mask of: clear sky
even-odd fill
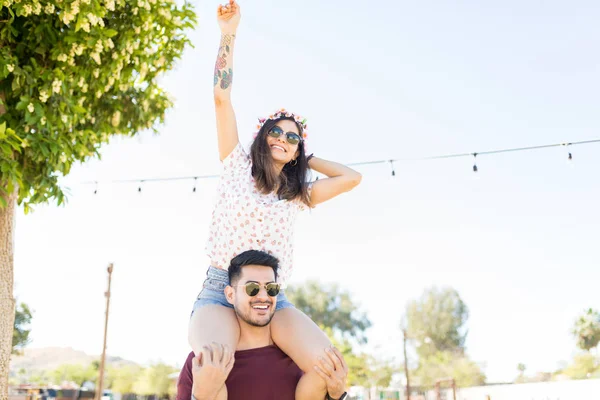
[[[345,163],[394,158],[407,158],[600,138],[600,54],[597,50],[600,4],[592,1],[508,1],[485,5],[475,2],[339,1],[241,2],[242,18],[236,47],[233,97],[242,143],[249,144],[257,118],[283,106],[309,118],[309,149],[321,157]],[[455,287],[470,309],[468,354],[483,365],[490,381],[512,380],[523,362],[530,372],[555,370],[577,351],[570,330],[577,315],[588,307],[599,307],[600,257],[600,186],[598,182],[600,144],[572,147],[574,161],[569,165],[564,148],[478,157],[479,172],[475,179],[470,158],[396,164],[396,178],[391,176],[389,165],[359,167],[364,182],[354,191],[302,215],[297,223],[295,284],[311,278],[338,283],[351,292],[372,320],[369,350],[401,361],[401,335],[398,327],[405,303],[432,285]],[[199,28],[191,34],[194,44],[163,83],[176,101],[159,136],[146,133],[132,139],[117,139],[103,150],[103,159],[75,168],[65,183],[72,189],[68,206],[39,206],[33,214],[17,216],[15,268],[16,295],[35,309],[31,346],[69,346],[94,354],[101,353],[107,264],[115,261],[107,352],[140,362],[160,360],[181,365],[187,354],[187,323],[194,299],[200,289],[208,261],[203,251],[217,181],[199,181],[196,194],[192,182],[146,183],[139,194],[137,184],[99,184],[97,196],[93,186],[79,185],[83,181],[219,174],[211,80],[220,35],[215,18],[217,2],[196,2]]]

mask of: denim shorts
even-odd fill
[[[233,305],[228,302],[225,295],[224,290],[229,283],[228,271],[223,269],[217,268],[210,266],[207,272],[207,277],[203,283],[203,287],[196,300],[193,306],[192,315],[196,309],[207,305],[218,304],[233,309]],[[277,297],[276,311],[287,308],[293,308],[294,306],[291,302],[290,303],[282,290]]]

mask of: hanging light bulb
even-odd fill
[[[94,195],[97,194],[98,188],[98,183],[96,180],[95,184]]]
[[[397,175],[396,174],[394,166],[393,160],[388,161],[390,162],[391,169],[392,169],[391,173],[393,177]]]
[[[195,193],[197,189],[196,186],[197,181],[197,177],[194,177],[194,182],[193,193]]]
[[[473,171],[474,172],[478,172],[478,168],[476,163],[476,159],[477,153],[473,153],[474,160]]]
[[[561,147],[564,147],[567,159],[566,162],[569,166],[573,166],[573,162],[572,164],[573,159],[573,155],[570,148],[571,144],[570,142],[566,142],[561,144]]]
[[[143,180],[141,181],[140,182],[138,189],[138,193],[141,193],[142,191],[142,185],[144,181]]]

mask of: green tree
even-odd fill
[[[595,356],[588,352],[576,355],[570,365],[562,371],[562,374],[567,376],[572,379],[581,379],[596,378],[600,377],[600,366],[598,360]]]
[[[370,321],[354,302],[350,293],[335,284],[322,284],[316,281],[309,281],[301,285],[288,287],[286,294],[296,307],[306,314],[323,329],[333,343],[341,352],[349,368],[348,385],[388,387],[395,369],[390,363],[377,359],[370,355],[356,351],[356,344],[366,342],[365,330],[371,326]],[[354,338],[358,343],[352,343]]]
[[[28,378],[28,382],[34,385],[41,386],[46,386],[51,383],[52,383],[49,374],[47,371],[36,371],[31,374]]]
[[[28,376],[27,372],[24,368],[20,368],[14,376],[9,378],[9,383],[11,386],[14,385],[26,384],[27,382],[27,376]]]
[[[416,341],[419,356],[424,358],[446,351],[463,353],[467,332],[465,325],[468,319],[468,309],[456,290],[449,288],[441,288],[433,287],[426,290],[419,299],[409,302],[406,309],[406,319],[408,336]]]
[[[421,385],[432,386],[437,379],[454,378],[458,386],[471,386],[485,383],[485,376],[480,366],[469,358],[465,353],[465,342],[467,334],[466,323],[468,319],[468,308],[461,298],[457,291],[451,288],[442,288],[432,287],[424,291],[420,298],[409,302],[406,308],[404,319],[408,338],[415,342],[419,359],[418,366],[414,373]]]
[[[166,111],[172,104],[159,84],[158,78],[171,69],[189,41],[184,32],[195,25],[196,16],[190,4],[177,5],[173,0],[15,0],[0,0],[0,329],[0,398],[7,397],[7,381],[15,305],[13,297],[13,239],[15,205],[22,204],[27,213],[34,204],[56,199],[59,205],[66,199],[63,190],[59,185],[59,178],[68,174],[72,165],[99,155],[100,148],[114,135],[133,135],[145,129],[156,129],[157,123],[162,122]]]
[[[519,374],[515,380],[516,383],[522,383],[526,381],[526,379],[524,375],[526,370],[526,368],[525,364],[521,363],[520,362],[517,366],[517,370],[519,371]]]
[[[484,383],[486,378],[479,365],[468,358],[466,355],[449,351],[438,352],[419,359],[419,366],[414,374],[419,380],[420,385],[432,387],[438,379],[454,378],[458,387],[464,387],[480,385]]]
[[[600,342],[600,313],[597,311],[590,308],[576,320],[572,332],[577,341],[577,346],[583,350],[588,351],[597,347]]]
[[[365,331],[372,325],[364,312],[359,311],[358,306],[352,299],[351,294],[347,291],[343,290],[336,284],[322,284],[316,281],[309,281],[301,285],[291,286],[286,290],[286,295],[295,306],[309,316],[315,323],[324,328],[331,328],[333,332],[345,337],[352,337],[362,343],[366,343]]]
[[[369,369],[369,386],[379,388],[386,388],[390,386],[391,381],[394,374],[401,371],[401,369],[393,365],[390,361],[378,359],[369,355],[368,363]]]
[[[344,338],[334,335],[331,328],[324,328],[325,332],[331,340],[333,345],[340,350],[348,366],[349,370],[347,380],[348,386],[362,386],[369,387],[373,386],[380,387],[388,387],[391,381],[393,373],[397,372],[397,368],[393,366],[391,362],[380,360],[368,354],[355,351],[352,344],[348,338]]]
[[[137,365],[133,366],[128,365],[117,368],[108,368],[106,376],[106,386],[115,392],[124,394],[129,393],[134,393],[134,385],[140,378],[143,372],[143,369]]]
[[[172,393],[172,382],[168,376],[172,373],[178,370],[166,364],[159,363],[145,369],[139,377],[133,387],[134,393],[142,395],[157,395],[161,398]]]
[[[324,327],[323,329],[333,344],[342,354],[349,368],[347,381],[349,385],[354,385],[363,386],[368,382],[369,378],[368,360],[366,355],[362,354],[357,354],[353,351],[353,347],[348,338],[341,337],[334,335],[332,328],[328,327]]]
[[[48,374],[51,381],[55,384],[60,384],[63,382],[73,382],[80,384],[86,381],[96,382],[98,375],[98,368],[92,364],[87,365],[73,364],[64,364],[55,369]]]
[[[25,346],[30,343],[29,335],[31,331],[30,325],[32,318],[32,312],[26,303],[19,303],[16,308],[15,313],[12,346],[12,354],[20,354]]]

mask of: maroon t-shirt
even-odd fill
[[[236,352],[234,366],[226,381],[228,393],[228,400],[294,400],[296,387],[299,380],[303,373],[295,363],[282,351],[277,346],[270,346]],[[192,374],[192,360],[195,354],[191,351],[180,373],[177,385],[177,400],[191,400],[193,379]]]

